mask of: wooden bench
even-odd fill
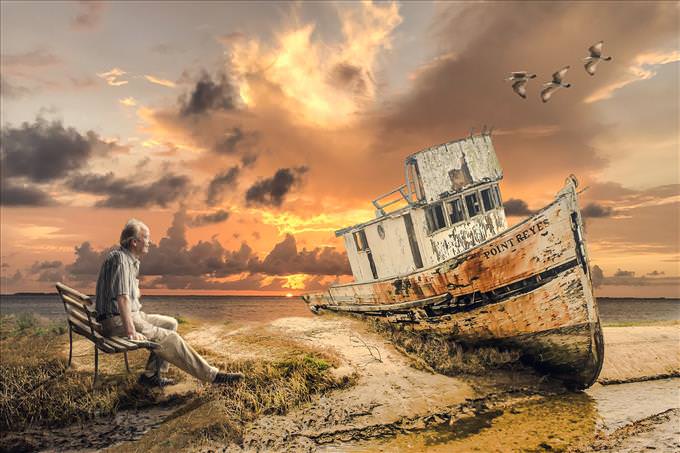
[[[123,352],[127,372],[130,372],[127,352],[143,348],[151,350],[160,346],[156,343],[148,341],[133,341],[119,337],[108,337],[104,336],[101,324],[96,321],[96,314],[90,297],[59,282],[55,284],[66,311],[69,330],[69,357],[67,367],[70,367],[73,355],[73,336],[74,332],[90,340],[94,345],[94,373],[93,386],[98,378],[98,356],[100,351],[111,354]]]

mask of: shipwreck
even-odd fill
[[[355,282],[328,287],[326,291],[302,296],[312,311],[327,310],[352,313],[367,317],[379,317],[406,330],[437,333],[458,342],[473,345],[492,345],[519,349],[528,361],[575,388],[585,388],[595,383],[603,363],[604,347],[597,306],[593,293],[582,219],[578,206],[577,179],[571,175],[550,204],[523,221],[508,227],[499,187],[503,174],[489,134],[484,133],[424,149],[407,157],[405,161],[405,184],[372,201],[377,215],[371,220],[336,231],[336,236],[343,237]]]

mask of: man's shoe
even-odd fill
[[[241,373],[228,373],[218,372],[215,377],[213,384],[232,384],[237,382],[243,379],[244,375]]]
[[[138,379],[138,383],[143,386],[149,388],[157,387],[161,388],[175,384],[175,382],[173,379],[161,377],[157,374],[149,377],[142,373]]]

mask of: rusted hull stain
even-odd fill
[[[372,282],[331,287],[328,292],[308,295],[304,299],[314,308],[333,308],[345,305],[386,305],[450,294],[450,304],[466,303],[472,308],[442,315],[415,308],[403,328],[417,331],[432,330],[466,342],[501,342],[521,347],[536,363],[570,380],[578,387],[588,387],[596,379],[603,361],[603,352],[598,313],[587,268],[581,221],[576,202],[575,188],[568,184],[553,203],[537,214],[469,252],[422,271],[401,277]],[[474,303],[477,295],[486,298],[485,304]],[[495,291],[503,287],[504,295],[494,298]],[[506,291],[517,284],[516,296]],[[523,291],[521,286],[533,281],[533,286]],[[541,282],[544,275],[550,276]]]

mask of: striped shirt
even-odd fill
[[[140,261],[127,250],[121,247],[117,247],[109,252],[102,266],[98,277],[96,289],[96,311],[99,318],[105,318],[120,314],[116,300],[119,295],[127,295],[131,302],[130,307],[131,311],[135,312],[141,309],[138,274]]]

